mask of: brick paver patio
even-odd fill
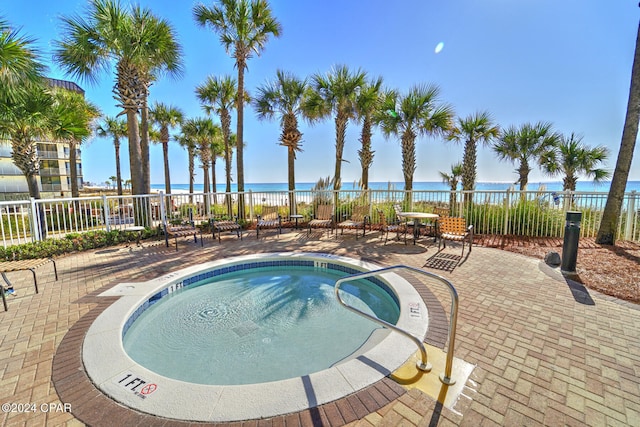
[[[640,307],[589,291],[564,280],[558,273],[534,259],[495,249],[477,247],[456,266],[461,251],[454,245],[435,258],[437,247],[391,242],[384,246],[375,233],[355,241],[352,233],[332,238],[318,231],[310,235],[286,230],[279,238],[269,233],[258,241],[252,232],[241,242],[231,235],[223,236],[222,245],[208,237],[203,245],[181,242],[178,252],[160,242],[135,248],[115,247],[58,258],[59,281],[54,281],[53,272],[46,268],[38,271],[39,295],[34,293],[30,272],[10,273],[19,296],[8,298],[9,312],[0,312],[0,383],[0,424],[7,426],[106,425],[188,425],[127,410],[91,388],[81,367],[79,350],[84,332],[98,312],[113,300],[95,296],[118,283],[145,280],[203,261],[258,252],[324,252],[364,259],[384,265],[404,264],[440,274],[455,284],[460,300],[455,357],[476,365],[457,404],[451,411],[416,389],[407,392],[388,379],[361,393],[312,411],[266,420],[243,422],[235,425],[329,425],[386,426],[411,425],[604,426],[640,425]],[[431,286],[426,299],[430,314],[444,320],[449,309],[448,291]],[[444,348],[444,328],[436,323],[426,341]]]

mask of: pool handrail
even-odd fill
[[[419,348],[421,355],[421,361],[417,363],[417,368],[428,373],[431,369],[431,365],[428,362],[426,349],[422,340],[416,337],[410,333],[390,323],[362,311],[345,303],[340,296],[339,292],[341,283],[383,274],[392,270],[401,269],[406,269],[416,273],[436,279],[446,285],[450,293],[452,298],[448,339],[448,346],[445,369],[444,373],[439,375],[441,382],[447,385],[453,385],[456,381],[451,376],[457,319],[458,303],[458,294],[453,284],[442,276],[413,267],[405,265],[396,265],[379,269],[361,273],[354,274],[338,279],[334,286],[334,291],[339,303],[347,309],[401,334],[412,340]]]

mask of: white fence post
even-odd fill
[[[571,211],[571,207],[573,199],[573,192],[569,190],[570,191],[564,191],[562,192],[563,196],[563,210],[564,212]]]
[[[102,197],[103,206],[103,210],[106,227],[106,231],[109,232],[111,231],[110,218],[110,210],[107,199],[105,194],[103,194]]]
[[[254,217],[253,211],[254,213],[253,197],[252,190],[250,189],[248,190],[249,198],[249,220],[252,221],[253,221],[253,215]],[[246,193],[238,193],[239,195],[239,197],[243,197],[244,199],[244,194]]]
[[[34,198],[32,196],[30,199],[30,225],[32,233],[32,242],[40,241],[41,239],[40,217],[38,213],[38,208]]]
[[[511,190],[507,189],[506,193],[506,197],[504,199],[504,217],[502,235],[508,235],[509,221],[510,200],[511,198]]]
[[[167,219],[165,209],[165,199],[163,196],[163,192],[162,190],[158,192],[159,198],[159,202],[160,212],[159,212],[161,224],[163,225],[163,230],[166,230],[167,223]]]
[[[636,209],[635,204],[637,193],[636,191],[632,191],[629,197],[626,222],[625,235],[624,239],[628,241],[632,239],[634,220],[635,213]]]

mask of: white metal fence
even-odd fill
[[[563,237],[566,211],[582,211],[581,237],[592,237],[596,235],[608,194],[602,192],[496,191],[453,192],[447,191],[360,190],[340,191],[292,191],[229,193],[160,194],[129,196],[105,196],[0,202],[0,230],[4,247],[51,238],[59,238],[71,233],[79,233],[98,230],[121,230],[132,225],[158,226],[164,222],[191,219],[197,222],[216,216],[236,216],[238,211],[238,199],[243,196],[246,209],[246,222],[253,222],[265,206],[277,206],[285,222],[293,214],[303,215],[301,222],[311,219],[316,203],[333,203],[337,220],[348,217],[356,205],[370,205],[371,222],[378,223],[380,209],[389,221],[396,220],[393,204],[400,204],[402,210],[429,212],[436,208],[448,208],[451,215],[465,217],[479,234]],[[636,191],[625,194],[616,239],[640,242],[640,195]]]

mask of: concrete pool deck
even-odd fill
[[[333,253],[386,265],[404,264],[440,274],[455,285],[460,298],[455,356],[475,366],[458,402],[450,409],[417,389],[407,390],[388,378],[363,391],[322,407],[286,416],[233,424],[250,426],[329,425],[388,426],[409,425],[640,425],[640,307],[575,286],[535,259],[495,249],[476,247],[458,266],[459,247],[455,245],[433,259],[437,247],[379,242],[377,232],[356,240],[351,233],[331,238],[327,234],[285,231],[279,238],[269,235],[257,241],[252,234],[240,242],[234,236],[224,236],[221,244],[206,238],[204,248],[192,243],[181,244],[178,252],[160,242],[140,248],[115,247],[57,258],[60,281],[54,281],[53,272],[38,271],[40,293],[35,295],[28,272],[10,274],[19,296],[8,297],[9,311],[0,313],[0,404],[0,424],[5,426],[104,425],[190,425],[125,409],[97,391],[85,376],[79,352],[87,329],[99,313],[118,298],[97,296],[121,282],[138,282],[205,261],[252,253],[297,251]],[[432,322],[426,342],[444,348],[449,300],[447,290],[433,285],[427,292],[419,290],[436,321]]]

